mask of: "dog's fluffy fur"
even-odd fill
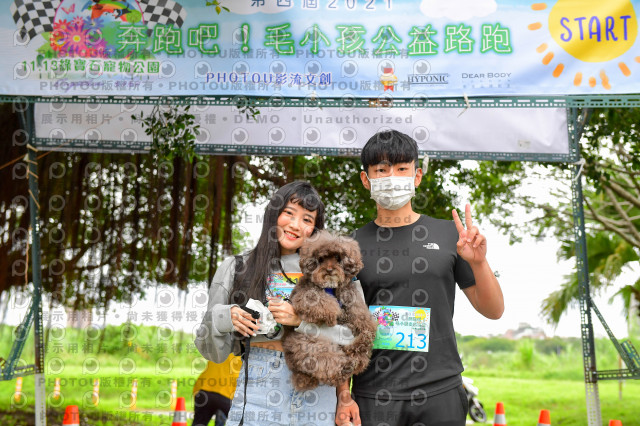
[[[292,291],[290,300],[298,316],[305,322],[320,325],[333,326],[337,324],[347,326],[352,332],[355,338],[350,345],[341,346],[320,335],[315,336],[294,331],[292,327],[286,327],[282,342],[286,362],[292,373],[292,382],[297,390],[313,389],[320,384],[335,386],[343,383],[354,374],[364,371],[370,361],[372,345],[376,335],[376,324],[355,285],[353,279],[363,266],[358,242],[350,238],[333,235],[326,231],[321,231],[308,239],[300,250],[300,264],[303,276]],[[335,296],[326,292],[324,288],[335,288]]]

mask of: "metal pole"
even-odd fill
[[[573,174],[572,185],[572,200],[574,223],[574,231],[576,247],[577,270],[579,286],[579,300],[581,320],[581,331],[583,355],[587,416],[589,426],[602,426],[600,403],[597,376],[594,337],[591,315],[590,293],[587,254],[582,185],[582,167],[578,161],[572,167]],[[582,128],[578,128],[577,109],[571,108],[572,135],[577,161],[580,157],[579,142]]]
[[[623,379],[619,379],[618,382],[618,392],[619,400],[621,401],[623,398]],[[621,356],[618,356],[618,367],[621,371],[623,367],[623,364]]]
[[[34,104],[29,104],[27,112],[28,154],[28,162],[30,213],[32,244],[31,242],[32,278],[34,289],[33,302],[36,307],[34,318],[35,364],[35,418],[37,426],[46,426],[46,405],[44,363],[44,337],[42,321],[42,294],[41,271],[41,258],[39,216],[38,168],[37,163],[37,150],[32,144],[35,138],[34,113]]]

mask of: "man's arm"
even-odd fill
[[[502,316],[504,309],[504,301],[502,292],[498,282],[486,259],[487,245],[486,239],[480,232],[477,227],[473,225],[470,204],[465,205],[465,214],[466,230],[456,210],[452,211],[454,222],[460,237],[456,245],[458,254],[470,264],[476,284],[462,290],[474,308],[485,317],[492,319],[498,319]]]
[[[486,259],[484,261],[476,264],[470,264],[476,283],[475,285],[465,288],[462,290],[474,308],[484,316],[490,319],[499,319],[502,315],[504,311],[504,300],[501,288]]]
[[[337,402],[335,423],[339,426],[347,425],[351,424],[355,426],[360,426],[361,424],[359,413],[359,408],[356,402],[352,399],[350,391],[350,380],[348,380],[336,387]]]

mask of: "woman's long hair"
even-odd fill
[[[307,210],[316,212],[315,227],[313,232],[324,228],[324,206],[317,192],[310,183],[302,181],[294,181],[283,186],[273,195],[266,208],[263,220],[263,225],[260,237],[256,245],[248,254],[241,268],[237,272],[229,299],[229,303],[233,303],[243,306],[250,298],[264,302],[266,301],[267,279],[269,274],[279,269],[280,255],[280,246],[277,236],[277,219],[289,202],[297,204]]]

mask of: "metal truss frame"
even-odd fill
[[[431,99],[427,97],[399,98],[384,96],[377,98],[356,98],[349,96],[338,98],[293,98],[276,95],[268,97],[228,96],[164,97],[108,96],[65,97],[19,96],[0,95],[0,101],[27,104],[22,122],[32,142],[28,152],[32,249],[32,264],[34,295],[28,312],[18,330],[19,339],[14,342],[9,360],[0,371],[1,380],[9,380],[16,376],[36,374],[36,425],[46,425],[44,387],[44,347],[42,323],[42,288],[40,272],[40,241],[38,219],[38,198],[36,148],[80,151],[86,149],[120,152],[145,151],[144,144],[123,147],[121,141],[102,141],[88,145],[87,141],[34,138],[34,103],[45,102],[125,104],[143,104],[150,105],[172,103],[188,105],[251,105],[257,107],[302,107],[387,108],[568,108],[569,155],[549,155],[513,153],[447,152],[428,152],[431,158],[462,160],[467,159],[501,161],[566,162],[573,164],[572,199],[580,300],[581,329],[588,424],[594,426],[602,425],[598,387],[598,379],[638,378],[638,374],[630,374],[633,362],[627,370],[597,372],[593,328],[591,315],[592,309],[605,322],[590,297],[582,187],[579,141],[587,119],[584,109],[598,107],[640,107],[640,95],[564,96],[534,96]],[[311,155],[357,156],[359,151],[352,149],[316,149],[312,151],[294,147],[242,147],[226,145],[218,145],[213,148],[199,148],[201,154]],[[32,324],[35,324],[35,365],[23,367],[15,367]],[[583,109],[583,114],[578,114],[578,109]]]

